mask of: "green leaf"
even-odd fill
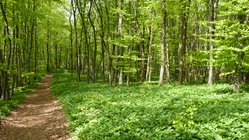
[[[223,140],[221,136],[217,134],[214,135],[215,139],[216,140]]]

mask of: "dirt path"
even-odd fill
[[[27,97],[11,114],[11,115],[2,121],[0,127],[0,140],[65,140],[70,138],[66,130],[66,121],[63,113],[57,101],[51,94],[50,88],[52,75],[46,75],[42,80],[39,86],[30,94]]]

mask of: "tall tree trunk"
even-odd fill
[[[187,43],[187,25],[188,18],[187,18],[189,10],[188,12],[188,10],[187,6],[190,6],[186,4],[190,4],[190,0],[186,1],[182,0],[180,0],[180,3],[183,5],[180,10],[181,10],[180,18],[180,22],[179,45],[178,53],[179,61],[179,68],[178,81],[179,83],[183,83],[185,80],[185,73],[186,75],[185,69],[186,65],[185,63],[185,59]]]
[[[46,63],[46,68],[47,72],[50,72],[50,31],[49,26],[50,28],[50,23],[48,20],[47,25],[48,23],[47,35],[46,50],[46,59],[47,59],[46,61],[47,65]]]
[[[37,25],[38,27],[37,22],[37,18],[36,17],[34,23],[35,21],[35,26],[36,26],[34,30],[34,66],[35,74],[37,74],[38,68],[38,54],[39,56],[38,52],[39,54],[38,38],[38,34]],[[35,6],[36,8],[36,5]]]
[[[4,40],[4,48],[7,48],[3,50],[7,51],[6,49],[8,48],[7,60],[6,69],[8,70],[10,67],[12,52],[12,42],[10,36],[11,36],[9,26],[8,20],[6,14],[6,3],[3,3],[4,2],[0,1],[1,12],[3,17],[4,25],[4,35],[7,39]],[[9,84],[8,85],[9,79],[9,75],[7,71],[6,70],[2,70],[1,72],[2,76],[1,83],[2,83],[1,90],[2,90],[1,94],[3,94],[3,98],[4,100],[8,100],[10,99]],[[4,60],[5,56],[1,54],[2,56],[1,61],[4,62]]]
[[[75,40],[75,42],[74,46],[75,44],[76,56],[76,69],[77,77],[77,81],[80,81],[81,68],[80,65],[80,60],[79,58],[81,54],[80,54],[79,50],[80,46],[78,46],[78,35],[77,26],[77,22],[76,7],[76,3],[75,5],[74,0],[71,0],[71,6],[73,14],[74,24],[74,30],[75,38],[74,36]],[[71,34],[73,34],[72,32]]]
[[[21,57],[20,49],[18,43],[14,44],[16,45],[15,49],[16,55],[15,59],[17,60],[15,60],[16,66],[16,78],[15,76],[16,82],[16,87],[18,87],[20,83],[19,81],[21,76],[20,71],[20,65],[21,59],[20,55]],[[18,39],[19,37],[19,25],[16,25],[15,28],[15,38]],[[15,14],[16,18],[15,16],[17,22],[19,22],[18,18],[18,16],[19,18],[18,13]]]
[[[85,12],[86,4],[85,0],[83,4],[81,1],[77,0],[76,3],[77,8],[79,12],[81,18],[82,30],[84,33],[84,37],[85,41],[84,42],[85,46],[85,50],[84,51],[86,54],[85,59],[86,57],[87,65],[86,63],[87,67],[87,82],[90,83],[90,54],[89,47],[88,36],[88,32],[86,23],[85,18]],[[81,37],[82,40],[83,35],[82,31],[81,34],[82,32]]]
[[[98,4],[96,1],[97,0],[94,0],[94,2],[96,6],[100,21],[100,29],[101,29],[100,33],[101,43],[101,62],[102,60],[101,65],[101,77],[104,82],[105,80],[105,42],[104,40],[105,32],[103,18],[103,13],[101,3]]]
[[[54,60],[55,58],[55,68],[58,69],[58,46],[57,41],[56,41],[54,45],[55,49]],[[57,40],[57,36],[56,39]]]
[[[122,30],[123,16],[123,15],[120,11],[118,19],[118,30],[117,28],[119,36],[120,37],[121,37],[123,32]],[[123,67],[119,68],[119,78],[118,83],[121,84],[123,83],[123,68],[121,68]],[[123,53],[123,48],[119,47],[117,50],[117,55],[121,55],[122,57]],[[121,9],[122,11],[123,7],[123,0],[120,0],[118,4],[119,9]]]
[[[162,40],[161,57],[161,66],[160,70],[159,85],[161,86],[163,85],[164,73],[164,69],[166,72],[166,79],[168,83],[170,81],[169,68],[169,61],[168,54],[167,39],[167,35],[166,37],[167,31],[167,2],[166,0],[162,0],[163,17],[163,22],[162,26],[163,26],[162,36]]]
[[[209,59],[209,73],[208,80],[208,84],[210,87],[213,83],[213,53],[212,55],[213,47],[213,41],[212,43],[213,39],[214,31],[213,32],[214,28],[214,24],[212,23],[214,20],[214,0],[209,0],[209,9],[210,7],[209,11],[210,9],[209,13],[210,11],[209,15],[210,13],[209,21],[211,22],[210,25],[210,32],[209,30],[210,35],[209,40],[210,38],[209,45],[209,52],[210,50]]]
[[[236,92],[240,92],[241,86],[241,80],[242,82],[241,78],[242,76],[241,75],[240,66],[236,65],[235,68],[235,72],[233,78],[233,90]]]
[[[92,19],[92,18],[91,14],[93,5],[93,1],[90,2],[90,7],[88,12],[88,16],[91,26],[93,30],[94,44],[94,49],[92,61],[92,75],[94,84],[96,81],[96,77],[97,79],[96,74],[96,65],[97,61],[96,63],[97,53],[97,42],[96,31],[94,23]]]
[[[72,19],[71,19],[73,15],[71,9],[70,12],[69,20],[70,26],[70,50],[69,59],[70,57],[69,61],[69,65],[70,69],[73,69],[74,65],[73,67],[73,30]]]
[[[107,18],[107,28],[106,41],[107,39],[106,44],[106,49],[108,56],[108,77],[109,85],[112,85],[113,81],[113,71],[112,60],[111,51],[109,46],[109,42],[108,39],[109,41],[110,31],[110,20],[109,11],[106,3],[105,6],[105,10]]]
[[[151,72],[152,71],[151,68],[152,70],[151,66],[152,68],[151,63],[152,59],[151,61],[152,54],[151,51],[152,47],[151,49],[152,45],[153,39],[153,27],[154,26],[150,25],[149,30],[149,39],[148,48],[147,61],[146,76],[146,80],[149,82],[151,82]]]

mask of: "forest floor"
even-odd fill
[[[68,126],[72,139],[78,139],[99,140],[103,139],[114,140],[142,140],[146,139],[177,140],[231,140],[235,139],[244,140],[248,140],[249,136],[249,88],[245,86],[242,93],[238,94],[233,92],[232,85],[226,84],[214,84],[211,88],[206,84],[189,84],[181,85],[172,83],[166,84],[159,88],[157,80],[150,83],[131,83],[129,87],[124,85],[110,86],[105,82],[99,81],[96,83],[87,84],[86,76],[82,76],[82,82],[76,81],[76,76],[67,71],[63,73],[54,74],[51,90],[53,94],[60,102],[68,120]]]
[[[17,108],[12,111],[11,115],[0,122],[0,139],[3,140],[46,140],[51,139],[62,140],[69,139],[69,135],[66,130],[67,126],[65,117],[58,102],[52,95],[50,90],[52,75],[46,75],[41,81],[38,87],[30,93],[27,97]]]

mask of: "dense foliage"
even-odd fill
[[[67,68],[76,70],[78,82],[82,72],[87,74],[87,81],[95,82],[99,74],[104,82],[108,74],[109,84],[121,84],[125,82],[128,86],[131,81],[149,81],[155,77],[159,79],[159,84],[162,85],[164,81],[177,81],[181,83],[192,81],[208,81],[209,85],[212,85],[213,81],[226,80],[234,84],[234,90],[239,92],[242,82],[249,82],[248,69],[248,59],[246,55],[248,52],[248,1],[244,0],[198,0],[194,1],[188,0],[117,0],[112,1],[106,0],[99,1],[95,0],[91,1],[71,0],[68,6],[70,18],[71,44],[72,49],[69,53],[75,60],[68,57],[69,63]]]
[[[101,78],[104,81],[108,81],[110,85],[115,85],[125,83],[128,85],[132,82],[145,81],[149,82],[154,78],[158,79],[160,87],[166,82],[177,82],[181,84],[186,82],[207,81],[210,86],[216,81],[225,80],[234,84],[234,90],[239,91],[243,83],[249,82],[248,55],[248,42],[249,36],[248,32],[249,6],[247,0],[198,0],[194,1],[188,0],[111,0],[33,0],[2,0],[0,3],[0,23],[2,23],[0,29],[0,95],[2,99],[6,100],[10,99],[14,89],[23,86],[28,85],[30,81],[25,81],[26,76],[33,77],[29,80],[34,80],[37,74],[45,71],[49,72],[53,69],[58,68],[65,68],[76,71],[76,77],[79,82],[81,74],[87,75],[87,83],[94,83]]]
[[[68,73],[58,74],[54,76],[52,89],[53,93],[60,101],[67,116],[69,123],[69,127],[73,138],[78,139],[168,139],[188,140],[199,139],[215,139],[220,140],[222,137],[224,140],[239,139],[246,139],[249,135],[248,131],[249,127],[248,123],[249,119],[248,107],[249,99],[249,95],[247,91],[243,94],[233,94],[232,86],[225,84],[219,84],[215,85],[211,88],[206,85],[180,85],[168,84],[160,88],[155,84],[137,83],[129,87],[125,86],[110,87],[102,82],[90,85],[85,82],[78,82]]]
[[[245,139],[249,137],[248,130],[248,93],[245,87],[249,81],[249,0],[132,0],[0,0],[0,112],[0,117],[4,116],[9,113],[11,107],[15,106],[24,95],[19,92],[23,87],[28,87],[38,79],[39,74],[59,69],[67,69],[72,73],[56,74],[53,84],[53,92],[60,99],[69,120],[71,133],[78,139],[98,139],[102,138],[115,139],[211,139]],[[204,85],[186,85],[186,83],[206,83],[210,86]],[[232,94],[240,92],[245,94]],[[216,84],[223,82],[227,84]]]
[[[27,86],[39,77],[40,74],[50,70],[53,66],[49,65],[51,62],[57,65],[62,62],[53,57],[56,51],[61,52],[62,48],[66,48],[66,44],[60,40],[66,41],[65,39],[69,33],[65,28],[67,24],[66,14],[61,7],[63,3],[62,1],[45,0],[0,0],[0,24],[1,22],[0,31],[0,99],[9,100],[14,93],[14,89]]]

